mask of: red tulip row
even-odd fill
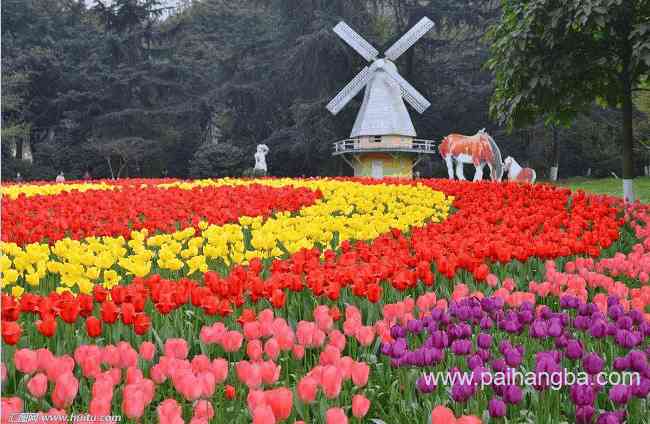
[[[90,236],[129,236],[131,231],[145,228],[151,231],[174,232],[177,228],[196,227],[201,219],[219,225],[235,221],[241,216],[267,216],[277,211],[295,211],[316,201],[322,194],[303,188],[284,187],[278,188],[261,185],[208,187],[196,187],[190,190],[123,184],[121,190],[91,190],[83,192],[73,191],[51,196],[35,196],[4,200],[2,211],[2,240],[14,242],[20,245],[47,240],[51,242],[67,237],[78,239]]]

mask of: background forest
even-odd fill
[[[543,179],[557,157],[560,177],[581,175],[607,176],[620,170],[620,111],[594,106],[591,112],[581,116],[566,127],[551,127],[541,119],[534,125],[509,132],[498,126],[488,113],[495,79],[485,65],[490,53],[486,32],[500,18],[499,1],[443,0],[211,0],[179,1],[177,8],[167,8],[158,0],[114,0],[110,2],[74,0],[2,0],[2,178],[12,180],[19,171],[25,179],[52,179],[61,170],[70,178],[79,178],[88,170],[93,178],[128,177],[194,177],[240,175],[252,166],[256,143],[269,145],[269,171],[276,176],[346,175],[351,172],[343,162],[331,157],[332,142],[347,137],[361,101],[361,94],[335,118],[324,106],[361,68],[361,58],[332,32],[332,26],[343,19],[382,51],[426,14],[437,26],[397,61],[399,72],[433,103],[423,115],[410,111],[419,137],[437,140],[452,132],[471,134],[484,127],[493,135],[505,155],[512,155],[523,165],[534,167]],[[650,92],[635,97],[635,164],[639,175],[649,160],[644,143],[650,140]],[[438,156],[420,164],[421,176],[446,176]]]

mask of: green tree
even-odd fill
[[[595,0],[589,1],[569,0],[541,0],[533,2],[521,0],[501,0],[502,16],[500,22],[493,27],[490,33],[492,56],[488,63],[490,69],[495,73],[496,83],[491,110],[500,122],[512,127],[529,124],[539,117],[546,115],[548,122],[566,124],[574,120],[577,115],[590,109],[594,102],[622,109],[622,171],[626,200],[631,201],[634,196],[631,182],[635,174],[633,159],[633,94],[648,77],[650,66],[650,0]]]

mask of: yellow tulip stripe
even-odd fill
[[[56,195],[65,192],[70,192],[76,190],[82,192],[93,190],[110,190],[119,189],[120,186],[102,182],[100,183],[79,183],[69,184],[63,183],[36,185],[25,184],[4,186],[0,187],[0,193],[10,199],[16,199],[20,194],[24,194],[27,197],[42,195]]]
[[[197,275],[211,269],[224,269],[239,263],[245,264],[253,258],[270,258],[285,257],[304,248],[337,248],[343,240],[371,240],[395,227],[403,231],[430,222],[440,222],[447,218],[453,198],[421,185],[366,185],[359,183],[324,179],[316,180],[279,179],[275,180],[249,180],[221,179],[169,183],[164,185],[188,189],[195,186],[249,184],[253,182],[277,187],[290,185],[321,191],[323,197],[311,206],[303,208],[296,213],[280,212],[268,218],[242,216],[238,223],[216,226],[201,221],[198,232],[192,227],[169,234],[148,234],[147,230],[132,232],[129,240],[122,237],[91,237],[80,240],[67,239],[59,240],[52,246],[42,243],[35,243],[20,247],[13,243],[1,243],[0,270],[2,274],[1,288],[19,297],[25,290],[42,291],[38,289],[90,293],[95,283],[110,288],[133,276],[145,277],[154,271],[170,279]]]

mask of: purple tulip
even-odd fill
[[[496,399],[490,399],[488,407],[489,413],[492,418],[497,418],[506,416],[506,404],[502,400],[494,398]]]
[[[595,400],[596,394],[593,388],[589,385],[581,385],[575,384],[571,386],[570,393],[570,397],[573,403],[577,406],[592,406]]]
[[[584,357],[582,361],[584,369],[588,374],[593,375],[597,374],[602,371],[604,365],[604,361],[598,354],[594,353],[590,353]]]
[[[492,336],[488,334],[484,333],[480,333],[477,337],[477,344],[479,348],[484,349],[488,349],[491,347],[492,343]]]
[[[631,395],[631,391],[629,386],[625,385],[619,385],[614,386],[610,389],[609,394],[609,399],[616,404],[623,405],[627,403],[630,399]]]
[[[482,357],[477,354],[475,354],[471,356],[467,359],[468,367],[472,370],[476,369],[477,367],[481,367],[483,366],[483,362]]]
[[[520,366],[522,362],[523,358],[522,355],[518,349],[511,349],[505,353],[505,360],[508,365],[509,366],[515,368]]]
[[[592,422],[595,410],[594,410],[593,406],[589,405],[584,405],[576,408],[576,414],[575,416],[577,424],[591,424]]]
[[[593,323],[589,329],[589,332],[592,337],[597,338],[601,338],[606,336],[607,332],[607,324],[602,320],[598,320],[594,322]]]
[[[646,354],[637,350],[633,350],[628,353],[627,357],[630,363],[630,367],[634,370],[640,372],[644,372],[648,366],[648,362]]]
[[[472,345],[471,341],[464,339],[460,339],[458,340],[454,340],[451,345],[452,352],[456,355],[466,355],[470,353],[471,351]]]
[[[629,330],[631,329],[633,325],[633,319],[627,316],[621,316],[617,319],[616,324],[619,329]]]
[[[532,324],[529,329],[529,333],[531,337],[540,338],[544,338],[548,336],[548,326],[545,320],[536,319]]]
[[[494,324],[492,319],[491,318],[486,316],[481,319],[480,324],[479,324],[482,330],[487,330],[493,328]]]
[[[583,348],[581,343],[577,340],[573,339],[568,341],[566,348],[566,356],[569,358],[574,360],[579,359],[583,356]]]
[[[474,394],[476,390],[476,386],[468,384],[454,384],[452,387],[451,394],[454,401],[463,403],[470,399],[473,394]]]
[[[522,389],[515,385],[508,385],[504,390],[503,398],[506,403],[513,404],[518,404],[523,399],[523,394]]]
[[[638,382],[631,385],[632,395],[640,399],[645,399],[650,393],[650,378],[641,378]]]
[[[614,321],[618,320],[618,318],[624,315],[624,311],[622,307],[620,305],[616,304],[608,308],[608,316]]]
[[[552,318],[548,326],[548,335],[552,337],[557,337],[561,335],[563,331],[561,320],[557,318]]]
[[[408,348],[407,344],[405,339],[401,338],[399,338],[393,343],[392,350],[392,354],[393,358],[398,358],[402,356],[407,352]]]
[[[497,372],[504,372],[507,367],[506,362],[502,359],[497,359],[493,361],[492,361],[491,365],[493,370]]]
[[[616,332],[615,339],[616,343],[623,347],[630,349],[636,346],[640,341],[633,332],[626,330],[619,330]]]
[[[590,317],[582,315],[578,315],[575,319],[573,324],[576,329],[585,330],[589,328],[591,323],[591,321]]]
[[[596,424],[620,424],[622,421],[621,415],[618,411],[616,412],[606,412],[600,415],[597,419]]]
[[[419,391],[426,394],[435,391],[436,387],[435,382],[434,384],[434,379],[430,377],[426,377],[422,376],[416,381],[416,386]]]
[[[618,357],[614,359],[613,364],[613,368],[617,371],[622,371],[626,370],[631,367],[631,362],[628,356],[624,356],[622,357]]]
[[[433,347],[440,349],[442,349],[446,348],[449,344],[449,340],[448,336],[446,332],[441,330],[439,330],[430,335],[430,337],[432,340]]]
[[[419,334],[422,330],[423,328],[423,324],[421,320],[417,320],[413,319],[415,320],[410,320],[407,324],[407,330],[411,333],[415,334]]]

